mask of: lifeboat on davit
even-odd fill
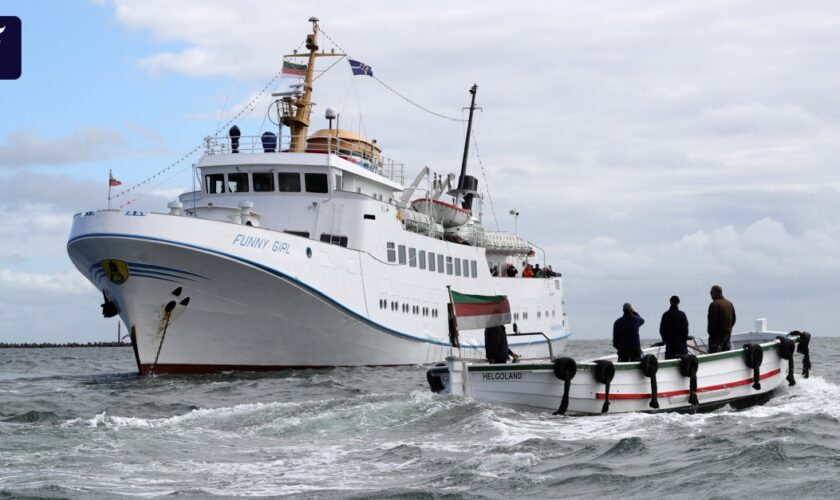
[[[445,228],[461,227],[468,222],[471,215],[471,211],[437,199],[427,198],[422,198],[412,201],[412,209],[418,212],[429,215],[432,219],[439,223]]]

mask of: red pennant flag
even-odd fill
[[[113,176],[109,171],[109,187],[113,187],[118,186],[122,184],[121,181],[120,181],[113,177]]]

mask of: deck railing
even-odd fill
[[[319,138],[318,142],[310,141],[305,148],[305,153],[322,154],[331,153],[400,184],[404,184],[404,164],[370,151],[370,148],[363,145],[356,141],[350,141],[333,138]],[[237,153],[289,153],[288,147],[277,143],[276,136],[272,138],[264,138],[260,136],[240,136],[236,145],[229,136],[207,137],[205,139],[205,155],[217,155]]]

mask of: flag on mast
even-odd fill
[[[284,61],[281,73],[281,78],[290,77],[305,77],[307,69],[307,64],[300,64],[292,63],[288,61]]]
[[[121,181],[120,181],[113,177],[112,173],[109,170],[109,187],[114,187],[122,185]]]
[[[373,77],[373,72],[371,67],[359,61],[351,59],[348,59],[352,72],[354,76],[361,75],[365,75]]]

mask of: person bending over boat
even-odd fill
[[[503,324],[498,326],[485,328],[484,336],[485,338],[485,347],[486,357],[491,364],[503,364],[507,363],[508,359],[512,358],[514,362],[518,362],[519,356],[508,348],[506,329]]]
[[[730,301],[723,297],[722,288],[717,285],[713,285],[710,291],[712,301],[709,307],[708,314],[708,324],[707,331],[709,335],[708,345],[710,353],[726,351],[731,350],[730,340],[732,328],[736,321],[736,316],[734,306]]]
[[[631,304],[625,303],[623,306],[623,316],[618,319],[614,322],[613,335],[613,346],[616,348],[618,356],[618,362],[629,362],[641,360],[641,353],[639,333],[639,327],[643,325],[645,321],[633,308]]]
[[[666,347],[665,359],[674,359],[683,355],[687,354],[687,340],[689,332],[689,327],[687,318],[684,312],[678,309],[680,301],[679,297],[675,295],[670,298],[670,308],[662,316],[660,326],[660,335]]]

